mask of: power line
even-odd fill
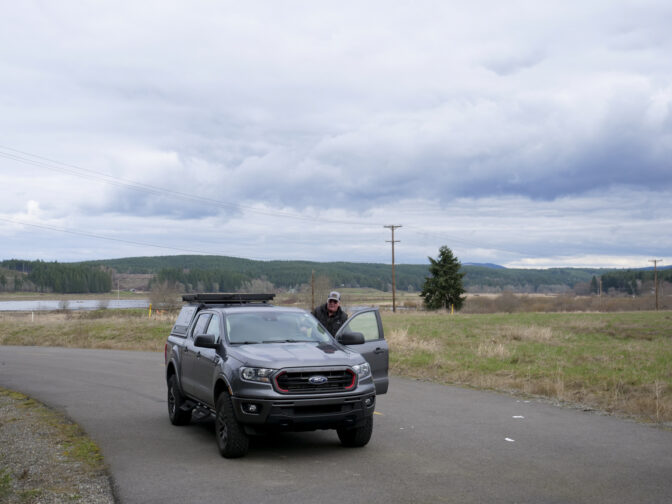
[[[348,220],[332,219],[316,216],[308,216],[275,210],[264,210],[252,206],[215,199],[131,180],[118,177],[72,164],[66,163],[28,152],[0,145],[0,158],[34,166],[76,177],[82,178],[157,196],[166,196],[213,207],[266,216],[289,219],[305,222],[314,222],[328,224],[341,224],[353,226],[374,227],[381,224],[371,222]],[[478,243],[443,233],[437,233],[423,230],[414,226],[408,226],[408,229],[417,234],[435,238],[452,243],[460,243],[468,246],[493,249]],[[45,229],[111,240],[115,239],[94,234],[56,228],[42,225]],[[126,243],[140,244],[172,250],[185,250],[153,244],[146,244],[126,240]],[[494,247],[495,251],[516,254],[521,252]],[[10,221],[27,225],[39,226],[32,224]]]
[[[424,231],[417,227],[413,226],[404,226],[415,234],[441,240],[444,243],[455,243],[478,248],[495,250],[499,252],[513,254],[515,255],[520,254],[520,251],[516,251],[499,247],[486,246],[486,245],[450,235],[431,231]]]
[[[117,242],[138,246],[145,246],[179,252],[195,253],[201,255],[230,255],[230,253],[211,251],[167,246],[149,242],[143,242],[118,238],[111,237],[93,233],[75,230],[42,224],[31,223],[18,220],[0,217],[0,221],[25,226],[63,233]],[[253,255],[245,254],[245,258],[248,259],[263,261],[273,259],[257,257]],[[315,242],[291,240],[293,244],[298,243],[305,243],[307,246]],[[237,245],[250,246],[255,246],[252,244],[242,244],[238,241]]]
[[[147,242],[142,242],[110,237],[86,232],[78,231],[40,224],[29,223],[0,217],[1,221],[27,226],[65,233],[101,239],[135,245],[146,246],[176,251],[187,252],[209,255],[215,255],[211,252],[207,252],[198,250],[164,246]]]
[[[303,221],[364,226],[375,226],[375,223],[359,221],[330,219],[317,216],[313,217],[275,210],[262,210],[249,205],[229,202],[152,185],[132,180],[112,176],[104,173],[55,160],[23,151],[0,145],[0,148],[10,152],[0,152],[0,157],[14,161],[35,166],[81,178],[98,181],[115,186],[155,195],[164,195],[208,205],[220,208],[237,210],[267,216],[285,218]]]

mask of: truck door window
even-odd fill
[[[201,314],[197,320],[191,335],[192,339],[197,335],[201,334],[205,334],[206,332],[205,330],[207,326],[211,316],[210,314]]]
[[[220,331],[219,317],[217,314],[213,314],[207,327],[206,334],[210,334],[215,336],[215,342],[219,342],[221,330]]]
[[[347,322],[347,327],[346,331],[363,333],[366,342],[380,339],[378,324],[377,318],[375,312],[366,312],[355,316]]]

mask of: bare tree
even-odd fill
[[[250,280],[252,281],[245,281],[239,289],[239,292],[244,293],[258,293],[256,294],[266,293],[270,294],[275,292],[275,287],[267,278],[262,276],[261,278]]]
[[[156,309],[172,309],[180,307],[180,298],[178,284],[166,282],[153,284],[149,297],[152,306]]]
[[[314,289],[315,297],[315,301],[316,307],[326,302],[330,292],[334,289],[331,280],[325,275],[319,275],[315,280],[315,285]]]
[[[310,282],[301,285],[298,294],[300,304],[306,309],[311,310],[316,307],[312,306],[313,292],[316,306],[325,303],[329,294],[333,289],[332,283],[328,276],[324,275],[321,275],[314,278],[313,285],[311,286]]]

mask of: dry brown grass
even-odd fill
[[[511,351],[502,343],[498,343],[493,341],[491,342],[480,342],[476,351],[476,356],[480,357],[491,358],[505,359],[511,357]]]
[[[475,315],[418,312],[397,314],[385,313],[384,320],[391,350],[391,369],[398,374],[449,383],[542,396],[609,412],[625,413],[651,422],[672,422],[672,314],[664,312],[639,312],[604,314],[593,313],[509,314]]]
[[[650,295],[633,297],[629,296],[579,296],[567,294],[557,295],[520,294],[510,292],[504,292],[500,294],[472,294],[468,295],[462,310],[463,313],[487,313],[564,312],[608,312],[631,311],[644,311],[653,310],[655,306],[655,297]],[[659,305],[661,309],[672,309],[672,296],[660,296]]]
[[[516,341],[525,341],[548,342],[553,339],[553,329],[550,327],[533,326],[504,326],[497,328],[497,334],[501,339]]]
[[[174,315],[167,313],[154,313],[150,319],[144,311],[120,310],[96,310],[98,311],[68,312],[61,313],[53,312],[36,312],[34,316],[29,313],[3,313],[0,317],[0,345],[49,346],[59,346],[85,348],[163,351],[165,340],[174,320]]]
[[[419,350],[429,352],[437,352],[440,348],[440,341],[433,339],[422,339],[421,337],[411,336],[409,334],[408,328],[399,328],[391,331],[385,336],[392,351],[412,351]]]

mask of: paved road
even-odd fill
[[[185,427],[173,427],[167,419],[162,353],[0,346],[0,386],[20,390],[62,411],[83,426],[99,444],[112,471],[121,503],[225,502],[230,503],[438,503],[672,503],[672,433],[633,422],[501,395],[393,378],[387,395],[379,398],[372,441],[363,449],[342,448],[334,431],[282,435],[253,440],[249,454],[245,459],[225,460],[217,452],[212,421],[206,419]]]

